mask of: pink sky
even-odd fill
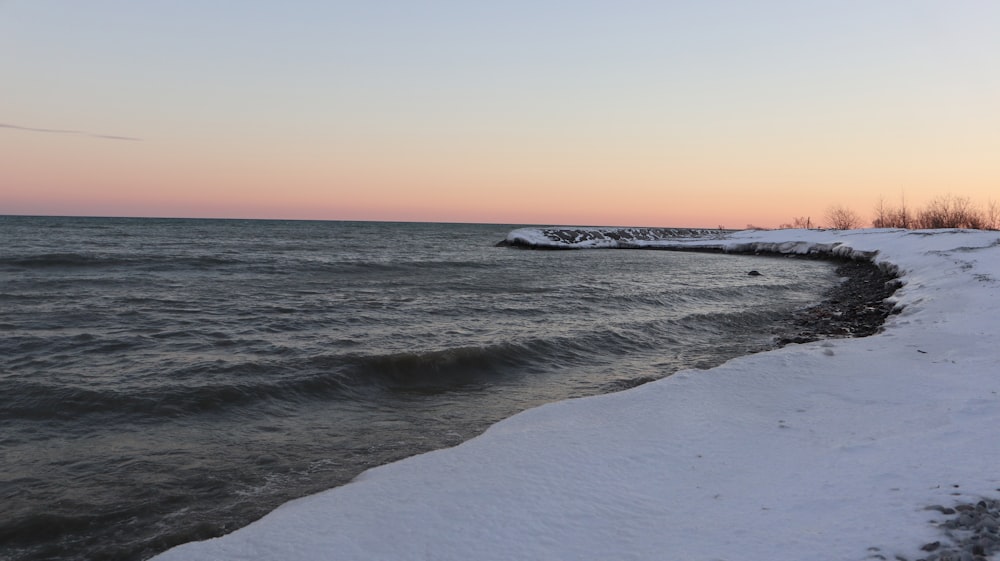
[[[248,6],[239,13],[216,12],[195,2],[130,6],[103,0],[82,5],[58,0],[0,3],[0,49],[7,57],[0,126],[0,214],[38,214],[346,219],[609,225],[774,226],[802,215],[821,222],[830,205],[845,204],[867,219],[879,197],[918,206],[943,193],[967,197],[977,204],[1000,199],[1000,37],[1000,4],[979,2],[761,3],[751,10],[736,5],[706,4],[701,6],[589,5],[569,14],[547,2],[458,9],[452,4],[379,2],[345,11],[305,2],[282,7]]]

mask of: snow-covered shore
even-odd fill
[[[286,504],[254,524],[223,537],[181,546],[160,555],[157,560],[432,559],[436,560],[545,559],[767,560],[921,558],[921,545],[947,539],[934,522],[949,518],[928,505],[950,506],[1000,494],[1000,232],[865,230],[844,232],[785,230],[733,233],[724,237],[650,241],[649,245],[795,253],[822,252],[869,259],[897,270],[904,285],[892,298],[901,311],[888,319],[883,332],[872,337],[815,342],[739,358],[707,371],[686,371],[624,392],[545,405],[500,422],[480,436],[454,448],[428,453],[365,472],[350,484]]]

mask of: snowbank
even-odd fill
[[[946,538],[933,522],[948,518],[929,505],[951,505],[1000,495],[1000,318],[1000,234],[983,232],[870,230],[842,232],[792,230],[734,233],[724,238],[648,242],[663,245],[802,252],[817,251],[868,257],[899,270],[904,286],[893,296],[902,313],[891,316],[880,335],[796,345],[736,359],[709,371],[686,371],[624,392],[550,404],[514,416],[458,447],[425,454],[365,472],[351,484],[286,504],[254,524],[221,538],[176,547],[157,560],[435,559],[456,561],[501,559],[858,560],[874,556],[920,558],[922,545]]]

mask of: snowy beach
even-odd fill
[[[898,312],[889,317],[882,332],[870,337],[819,341],[738,358],[710,370],[689,370],[622,392],[549,404],[513,416],[463,444],[369,470],[347,485],[288,503],[257,522],[221,538],[183,545],[158,556],[157,560],[294,559],[671,559],[682,560],[921,559],[947,549],[951,539],[942,525],[955,505],[1000,497],[1000,444],[996,435],[1000,414],[1000,233],[956,230],[750,231],[686,239],[550,240],[540,228],[512,231],[507,241],[611,247],[709,248],[748,253],[820,254],[869,260],[899,275],[902,286],[890,300]]]

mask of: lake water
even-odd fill
[[[495,246],[515,225],[487,225],[216,220],[0,217],[0,533],[0,559],[145,559],[176,544],[233,531],[291,499],[340,485],[370,467],[467,440],[502,418],[546,402],[616,391],[687,368],[703,368],[771,346],[772,336],[796,310],[815,302],[838,281],[830,262],[660,251],[529,251]]]

